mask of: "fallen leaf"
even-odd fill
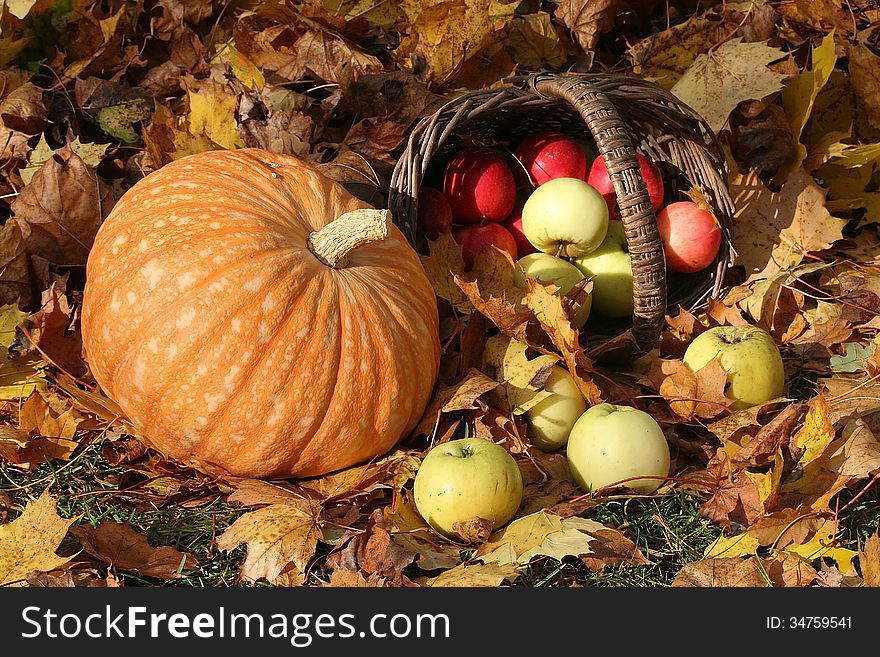
[[[463,563],[434,577],[425,578],[423,586],[432,587],[497,587],[506,582],[513,582],[519,575],[517,565],[512,563],[507,564],[493,563]]]
[[[880,587],[880,536],[876,530],[859,548],[859,564],[863,580],[864,586],[875,587]]]
[[[241,580],[256,581],[262,579],[272,581],[291,564],[303,573],[309,560],[313,556],[321,535],[320,518],[288,504],[273,504],[263,508],[243,514],[217,538],[216,544],[219,550],[228,552],[242,544],[247,546],[246,556],[240,570]]]
[[[66,147],[57,151],[54,157],[46,161],[13,202],[11,208],[15,222],[21,231],[24,246],[30,255],[38,255],[58,265],[84,265],[98,229],[113,205],[112,193],[78,156]]]
[[[671,92],[701,115],[716,134],[724,128],[730,114],[741,101],[753,99],[759,100],[781,90],[785,75],[771,70],[767,65],[786,57],[784,51],[759,42],[743,42],[739,36],[725,41],[712,51],[699,55],[677,83],[671,88]]]
[[[807,254],[825,249],[841,238],[845,221],[832,216],[825,206],[825,191],[802,168],[790,175],[778,194],[769,190],[754,173],[734,178],[731,188],[737,211],[735,217],[738,227],[732,243],[738,255],[737,264],[744,267],[748,281],[766,278],[775,273],[799,265]]]
[[[57,516],[56,501],[46,489],[37,500],[28,503],[19,517],[12,521],[0,526],[0,586],[23,587],[27,585],[26,576],[33,571],[48,572],[61,567],[68,563],[72,557],[60,557],[56,552],[71,525],[77,518],[65,519]]]
[[[197,561],[191,554],[182,552],[170,546],[152,547],[145,536],[128,525],[102,519],[97,526],[81,525],[72,527],[70,531],[81,543],[85,551],[114,568],[123,571],[132,571],[144,576],[162,579],[171,579],[181,577],[181,572],[196,567]]]

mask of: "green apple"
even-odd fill
[[[414,502],[419,513],[435,530],[448,537],[462,540],[455,530],[455,524],[481,518],[490,522],[493,529],[502,526],[512,519],[521,504],[523,492],[523,481],[519,467],[508,451],[492,441],[481,438],[464,438],[449,441],[433,447],[424,458],[414,478]]]
[[[571,472],[575,480],[584,491],[592,491],[617,482],[637,492],[649,494],[655,491],[669,474],[670,462],[670,452],[664,433],[654,418],[645,412],[630,406],[603,403],[591,407],[580,416],[571,431],[567,445],[566,454]],[[632,477],[646,477],[625,482],[621,481]]]
[[[608,206],[599,192],[582,179],[566,177],[552,179],[539,186],[528,197],[522,209],[522,229],[529,242],[540,251],[561,257],[576,257],[587,254],[598,247],[604,238],[608,227]]]
[[[729,374],[725,394],[735,401],[730,405],[733,410],[741,410],[783,396],[785,381],[784,366],[780,352],[773,337],[763,329],[750,325],[712,327],[695,337],[688,346],[683,357],[684,364],[691,370],[696,372],[717,357],[721,366]]]
[[[602,243],[590,253],[572,260],[573,264],[593,281],[592,298],[592,310],[608,317],[625,317],[633,314],[633,273],[623,221],[611,220],[606,235]]]
[[[521,288],[525,288],[525,277],[533,278],[545,283],[554,283],[559,289],[557,293],[561,296],[567,295],[576,284],[585,284],[585,276],[583,272],[567,260],[542,252],[538,252],[522,256],[516,263],[514,277],[514,283]],[[583,327],[588,319],[592,303],[592,296],[589,291],[580,296],[583,300],[574,317],[574,324],[579,328]]]
[[[532,444],[546,452],[555,451],[565,446],[575,423],[587,408],[587,404],[575,380],[567,370],[555,364],[544,385],[544,390],[552,394],[530,408],[525,414],[528,421],[527,434]]]

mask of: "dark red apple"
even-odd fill
[[[419,191],[417,203],[417,221],[428,240],[436,240],[441,233],[450,232],[452,225],[452,210],[448,200],[439,189],[422,186]]]
[[[512,234],[499,223],[487,223],[482,225],[463,226],[453,231],[453,237],[462,246],[462,254],[466,269],[471,269],[474,263],[474,258],[486,245],[493,245],[500,249],[508,252],[513,260],[517,261],[517,243]]]
[[[722,230],[715,216],[696,203],[689,201],[678,201],[665,206],[657,216],[657,225],[663,244],[668,269],[682,273],[694,273],[704,269],[714,262],[720,248],[722,236]]]
[[[544,131],[531,134],[522,141],[516,149],[515,154],[531,177],[537,187],[553,178],[568,177],[585,179],[588,163],[585,152],[577,141],[560,132]]]
[[[587,175],[587,182],[599,191],[606,200],[612,215],[619,216],[616,194],[609,174],[601,156],[594,158]],[[653,209],[656,213],[663,204],[664,196],[664,184],[660,170],[657,165],[642,154],[636,154],[641,176],[645,182]]]
[[[518,256],[521,257],[539,251],[536,247],[530,243],[523,231],[522,222],[522,206],[517,206],[513,211],[501,224],[504,227],[512,234],[516,243]]]
[[[485,221],[499,222],[505,219],[513,209],[516,199],[516,186],[513,172],[502,154],[488,148],[468,147],[457,151],[448,162],[444,171],[443,192],[451,205],[454,223],[463,224],[477,224]]]

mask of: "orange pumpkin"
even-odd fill
[[[438,372],[440,350],[436,298],[418,257],[384,210],[375,210],[300,160],[254,149],[200,153],[175,161],[148,175],[123,195],[99,230],[89,257],[81,320],[85,355],[97,384],[122,408],[144,442],[165,454],[199,468],[247,477],[272,478],[315,476],[359,464],[386,453],[415,427],[428,403]]]

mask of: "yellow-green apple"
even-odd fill
[[[434,446],[424,458],[414,478],[414,501],[419,514],[436,530],[449,538],[461,538],[455,531],[456,523],[466,523],[481,518],[490,522],[493,529],[503,525],[513,518],[522,501],[523,483],[521,472],[516,462],[506,449],[488,439],[478,438],[461,438]]]
[[[592,280],[592,311],[610,317],[623,317],[631,315],[633,311],[633,273],[624,226],[621,220],[611,220],[605,238],[598,248],[587,254],[572,260],[573,264]]]
[[[468,147],[458,150],[445,165],[442,191],[448,200],[452,209],[454,222],[460,224],[478,224],[484,222],[499,222],[505,219],[513,209],[516,201],[516,185],[513,173],[505,157],[500,153],[492,149],[480,147]]]
[[[577,285],[581,285],[583,289],[586,284],[586,278],[583,272],[567,260],[542,252],[536,252],[521,257],[515,262],[514,277],[514,283],[521,288],[525,289],[526,285],[525,281],[526,277],[532,278],[545,283],[554,283],[558,288],[557,294],[564,297]],[[588,320],[592,304],[592,292],[585,291],[579,295],[581,302],[573,319],[573,324],[578,328],[582,328]]]
[[[509,253],[513,260],[517,260],[517,244],[512,234],[500,224],[494,223],[488,223],[481,225],[472,225],[456,228],[453,232],[453,238],[462,246],[462,255],[466,270],[470,270],[473,266],[475,256],[487,245],[492,245]]]
[[[694,273],[704,269],[714,262],[720,248],[722,233],[720,225],[713,213],[691,201],[678,201],[666,205],[656,217],[658,230],[663,244],[667,268],[672,271],[683,273]]]
[[[606,166],[602,157],[598,156],[592,161],[586,178],[587,182],[597,189],[606,200],[611,213],[615,217],[620,217],[616,193]],[[640,174],[646,185],[651,204],[655,212],[662,206],[664,198],[664,183],[661,172],[655,163],[642,154],[637,154],[636,158],[639,165]]]
[[[581,179],[573,178],[555,178],[543,184],[530,194],[523,207],[522,218],[523,231],[529,242],[542,252],[561,257],[578,257],[593,251],[602,243],[608,228],[608,208],[602,196],[591,186]]]
[[[553,452],[565,446],[575,423],[587,408],[587,403],[574,379],[568,371],[562,367],[554,365],[542,389],[552,394],[526,410],[527,426],[527,435],[532,443],[544,452]]]
[[[452,210],[448,200],[440,190],[432,187],[422,186],[419,191],[417,202],[417,221],[426,238],[430,240],[436,240],[440,234],[451,231],[452,227]]]
[[[583,491],[590,491],[619,482],[624,486],[641,493],[649,494],[655,491],[669,474],[670,462],[670,452],[664,433],[655,419],[647,413],[631,406],[603,403],[588,408],[576,421],[570,433],[566,449],[566,455],[572,475]],[[628,481],[621,480],[637,477]]]
[[[783,396],[785,384],[784,364],[775,339],[766,331],[754,325],[726,325],[709,328],[695,337],[686,348],[683,361],[688,368],[696,373],[713,359],[717,358],[721,366],[728,374],[725,395],[735,401],[730,405],[733,410],[741,410]]]
[[[531,134],[518,144],[515,155],[528,173],[535,186],[539,186],[552,179],[567,177],[585,179],[588,162],[584,151],[575,140],[563,133],[555,131],[540,131]]]

